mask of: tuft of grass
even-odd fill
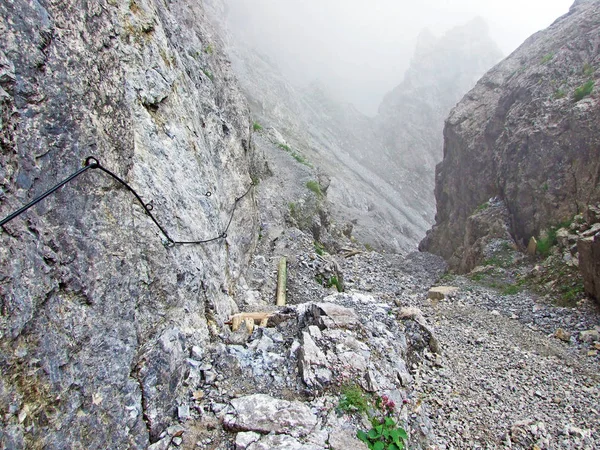
[[[306,183],[306,187],[316,195],[320,198],[324,195],[323,194],[320,188],[320,186],[318,182],[313,180],[311,180]]]
[[[214,81],[214,76],[210,71],[206,69],[202,69],[202,72],[212,81]]]
[[[592,91],[594,87],[594,80],[590,80],[585,83],[579,87],[575,89],[573,97],[576,102],[579,101],[590,94]]]
[[[552,60],[554,56],[554,53],[548,53],[541,59],[541,63],[544,64]]]
[[[298,162],[302,164],[312,168],[312,164],[301,155],[292,150],[289,145],[281,143],[278,143],[277,146],[281,149],[287,152]]]
[[[297,206],[294,202],[290,202],[288,205],[289,210],[290,214],[292,217],[296,217],[297,211],[298,213]]]
[[[316,253],[320,256],[324,255],[326,252],[325,248],[324,247],[320,242],[316,241],[314,241],[314,248]]]
[[[577,301],[584,295],[585,291],[583,283],[580,279],[574,282],[575,283],[560,286],[559,290],[560,292],[560,296],[557,302],[560,306],[574,307],[577,305]]]
[[[483,280],[486,274],[479,272],[471,275],[469,275],[469,277],[472,281],[479,282]]]
[[[566,92],[562,89],[557,89],[554,94],[554,98],[557,99],[563,98],[566,96]]]
[[[214,51],[213,46],[210,44],[204,48],[204,52],[210,55],[212,55]]]
[[[557,243],[556,235],[557,229],[556,227],[551,227],[548,231],[545,236],[538,238],[537,249],[538,253],[544,258],[548,256],[552,247]]]
[[[309,167],[312,167],[312,164],[307,161],[304,157],[300,155],[295,152],[291,152],[291,156],[298,162]]]
[[[520,292],[521,288],[517,285],[511,285],[513,284],[509,285],[505,285],[501,290],[501,294],[506,296],[507,295],[514,295]]]
[[[593,75],[594,71],[594,68],[589,63],[585,63],[582,70],[583,75],[588,76],[589,76]]]
[[[486,201],[486,202],[480,205],[476,208],[475,212],[480,212],[485,210],[489,208],[489,202]]]
[[[253,131],[258,132],[262,130],[263,128],[258,122],[254,122],[253,125]]]
[[[510,266],[512,261],[511,261],[505,256],[503,257],[496,255],[492,257],[485,260],[483,264],[489,266],[494,266],[502,268],[506,268]]]
[[[369,408],[369,402],[367,396],[359,386],[355,384],[351,384],[342,386],[340,399],[336,409],[341,412],[346,413],[366,413]]]
[[[343,288],[340,282],[337,277],[333,276],[327,281],[327,287],[329,288],[333,286],[335,286],[338,292],[343,292]]]

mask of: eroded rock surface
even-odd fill
[[[256,208],[251,194],[239,202],[227,238],[202,246],[163,246],[163,236],[128,191],[97,170],[90,170],[5,227],[0,236],[0,448],[65,448],[76,443],[84,448],[144,448],[164,431],[174,416],[191,346],[203,347],[209,338],[207,319],[221,324],[236,306],[228,292],[234,291],[257,237]],[[152,203],[156,217],[175,239],[194,240],[214,237],[223,232],[236,199],[249,188],[250,119],[245,101],[233,81],[233,75],[198,2],[138,0],[129,2],[42,2],[16,1],[0,3],[0,216],[4,217],[79,168],[89,154],[133,186],[146,202]]]
[[[452,111],[446,123],[444,134],[444,161],[437,167],[436,180],[437,214],[435,224],[419,248],[441,255],[448,260],[452,268],[463,272],[474,268],[471,249],[490,231],[490,227],[478,225],[479,231],[470,224],[470,217],[490,199],[497,198],[506,204],[510,235],[525,248],[531,236],[539,236],[542,231],[570,219],[600,198],[598,187],[599,135],[596,127],[600,117],[598,89],[600,73],[600,54],[597,49],[600,26],[600,4],[592,1],[577,1],[569,13],[555,21],[550,27],[532,36],[516,51],[486,74]]]

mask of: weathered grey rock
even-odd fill
[[[313,306],[312,313],[318,324],[326,328],[346,328],[351,329],[356,327],[360,324],[356,312],[352,309],[348,308],[332,303],[318,303]]]
[[[598,330],[586,330],[579,333],[579,340],[583,342],[591,343],[596,342],[600,342],[600,331]]]
[[[584,219],[586,224],[592,225],[597,223],[600,222],[600,204],[596,205],[589,205],[586,210],[583,216]]]
[[[265,394],[255,394],[231,400],[232,409],[224,418],[223,425],[228,429],[238,431],[255,431],[263,434],[267,433],[286,434],[296,437],[306,436],[314,429],[317,423],[317,418],[304,403],[297,401],[288,401],[277,399]]]
[[[178,406],[177,412],[179,420],[181,421],[185,421],[189,419],[190,417],[190,409],[188,404],[184,405]]]
[[[568,14],[558,19],[548,28],[532,36],[505,60],[489,71],[452,111],[446,123],[444,134],[444,161],[436,168],[436,193],[437,209],[436,224],[420,245],[420,249],[441,255],[448,260],[452,269],[459,269],[468,249],[464,244],[469,217],[490,198],[497,196],[505,202],[509,214],[510,234],[524,247],[531,237],[575,215],[589,204],[596,204],[600,198],[600,192],[597,188],[597,162],[600,158],[600,138],[596,125],[600,120],[599,98],[595,87],[591,94],[579,100],[575,98],[575,91],[589,81],[598,80],[596,41],[600,29],[599,2],[576,2]]]
[[[250,444],[247,448],[247,450],[324,450],[324,447],[318,446],[311,444],[304,444],[291,436],[280,434],[269,434],[269,435],[262,437],[260,441]]]
[[[578,240],[577,245],[579,268],[583,278],[585,291],[600,303],[600,233],[593,236],[583,238]]]
[[[399,313],[398,317],[403,320],[411,320],[415,322],[419,326],[421,331],[425,333],[427,344],[433,353],[441,353],[441,348],[439,342],[434,333],[433,329],[430,327],[422,313],[418,308],[410,307],[412,308],[402,308]]]
[[[314,387],[318,387],[330,382],[332,375],[327,358],[323,352],[315,343],[309,333],[302,332],[303,342],[300,348],[298,363],[303,381],[309,386]]]
[[[428,294],[428,298],[434,300],[442,300],[455,294],[458,292],[458,288],[451,286],[436,286],[429,289]]]
[[[0,404],[28,405],[29,413],[21,424],[16,414],[3,414],[0,420],[0,447],[62,448],[78,445],[84,448],[146,448],[176,416],[191,347],[208,343],[207,313],[215,323],[222,323],[236,306],[230,295],[246,266],[257,235],[256,209],[251,194],[239,202],[226,239],[202,246],[163,246],[163,236],[127,190],[97,170],[90,170],[9,224],[0,233],[0,294],[3,314],[0,323]],[[236,199],[249,187],[250,123],[248,109],[199,2],[139,0],[132,2],[46,2],[18,0],[0,3],[0,193],[0,218],[8,214],[81,167],[82,160],[90,154],[133,186],[146,202],[152,202],[157,219],[175,239],[205,239],[222,234]],[[16,347],[27,348],[26,358],[14,353]],[[202,50],[210,43],[215,51],[210,54]]]
[[[256,442],[260,439],[262,435],[258,433],[249,431],[250,432],[241,432],[236,434],[235,444],[236,446],[236,450],[246,450],[250,444]]]
[[[357,450],[364,450],[368,449],[367,445],[361,441],[356,438],[356,434],[344,429],[336,429],[331,432],[328,439],[329,445],[331,450],[346,450],[350,449]]]

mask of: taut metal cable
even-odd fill
[[[96,158],[90,156],[85,161],[83,167],[62,181],[27,204],[0,221],[0,227],[11,221],[59,189],[84,173],[90,169],[98,169],[112,178],[117,181],[131,192],[147,214],[165,237],[169,245],[204,244],[226,238],[236,210],[239,203],[250,191],[254,185],[253,182],[243,195],[236,198],[226,227],[218,236],[209,239],[182,241],[173,239],[155,217],[152,213],[153,207],[152,203],[145,203],[137,192],[127,183],[117,175],[108,169],[102,166]],[[206,196],[212,196],[211,192],[206,192]]]

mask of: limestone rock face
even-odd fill
[[[434,183],[435,167],[442,159],[444,122],[450,111],[466,92],[470,90],[485,72],[502,58],[502,53],[489,36],[487,24],[479,17],[466,24],[455,28],[438,38],[426,30],[420,33],[412,61],[403,81],[386,96],[379,108],[379,113],[376,119],[378,133],[383,137],[387,158],[380,160],[389,165],[389,159],[395,164],[403,167],[411,173],[410,186],[418,189],[426,196],[429,206],[435,202],[431,188]]]
[[[0,448],[62,448],[74,442],[85,448],[144,448],[160,434],[175,414],[179,389],[185,377],[185,361],[193,344],[201,348],[208,338],[207,318],[220,322],[236,307],[231,295],[247,263],[258,229],[252,193],[239,202],[226,239],[205,245],[163,246],[163,237],[129,192],[97,170],[92,169],[2,229],[0,244]],[[0,3],[0,214],[2,218],[79,168],[86,155],[92,155],[139,191],[145,202],[152,202],[155,216],[175,239],[213,238],[223,232],[236,199],[249,188],[250,125],[248,109],[233,80],[232,73],[208,25],[200,2],[188,1],[77,2],[16,1]]]
[[[352,236],[376,249],[397,252],[411,252],[433,222],[434,210],[433,185],[435,164],[442,159],[442,134],[443,122],[451,108],[501,56],[479,20],[428,43],[421,42],[405,80],[386,97],[377,117],[367,117],[355,108],[336,99],[318,81],[299,88],[284,77],[274,61],[247,45],[241,25],[230,31],[227,42],[234,69],[248,98],[254,118],[266,129],[257,135],[269,135],[269,139],[255,138],[256,146],[265,154],[273,171],[260,183],[261,215],[277,217],[277,212],[266,214],[275,205],[299,204],[311,169],[290,159],[285,165],[280,163],[281,144],[285,144],[315,167],[326,180],[328,208],[334,222],[352,225]],[[227,29],[227,11],[221,0],[207,0],[223,30]],[[297,183],[302,189],[291,189]]]
[[[505,202],[508,213],[509,233],[523,246],[540,231],[574,216],[600,197],[598,182],[600,154],[600,135],[597,128],[600,118],[600,98],[597,92],[600,74],[599,36],[600,32],[600,4],[596,2],[575,2],[569,13],[555,21],[549,28],[532,36],[516,51],[486,74],[452,111],[446,123],[444,133],[444,160],[436,169],[436,195],[437,207],[436,224],[420,245],[420,249],[436,253],[448,259],[455,270],[459,268],[468,249],[463,245],[469,217],[489,198],[496,197]],[[476,242],[478,237],[472,235],[469,240]]]

